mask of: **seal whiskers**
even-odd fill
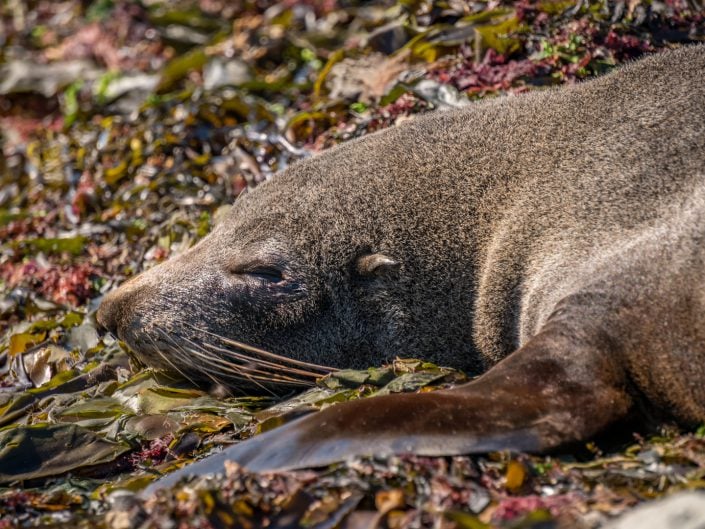
[[[189,352],[202,359],[217,364],[223,370],[217,374],[224,374],[230,378],[240,379],[244,376],[252,382],[264,382],[273,384],[298,386],[305,387],[310,386],[319,378],[328,373],[335,371],[335,369],[315,364],[293,360],[238,341],[231,340],[191,325],[186,322],[178,322],[183,326],[188,327],[197,333],[222,342],[227,345],[241,349],[253,354],[245,355],[224,347],[219,346],[205,339],[198,343],[189,338],[184,337],[180,338],[190,345]],[[303,366],[320,371],[319,373],[291,366]],[[261,355],[269,360],[264,360]]]
[[[188,339],[183,339],[192,346],[188,351],[201,359],[218,364],[223,369],[223,373],[230,375],[244,376],[249,379],[263,381],[261,382],[291,384],[295,385],[310,386],[312,382],[299,380],[259,369],[253,366],[259,365],[255,363],[250,365],[244,364],[234,364],[215,355],[205,353],[203,348],[199,348],[195,343]]]
[[[236,381],[244,382],[254,386],[273,396],[277,395],[272,389],[266,386],[263,382],[272,383],[271,380],[260,377],[234,369],[226,364],[223,369],[217,369],[211,366],[211,364],[208,364],[202,369],[211,379],[220,383],[226,383]],[[187,349],[191,354],[196,356],[200,356],[205,360],[223,362],[219,359],[203,355],[196,349]]]
[[[219,340],[225,344],[241,349],[259,356],[272,359],[278,361],[283,366],[287,364],[304,367],[316,371],[320,371],[320,374],[310,371],[307,372],[299,370],[298,372],[314,377],[319,377],[338,370],[330,367],[297,360],[273,353],[229,338],[192,325],[186,322],[182,322],[182,324],[191,328],[196,331],[207,335]],[[252,360],[252,358],[243,355],[239,355],[233,351],[222,349],[219,351],[240,359]],[[272,366],[279,367],[277,363],[266,362]],[[265,361],[257,359],[257,362],[264,363]]]
[[[228,339],[181,321],[175,321],[174,325],[188,327],[209,339],[219,340],[228,345],[240,348],[254,354],[249,356],[204,340],[199,343],[183,335],[179,335],[180,343],[169,333],[162,329],[156,329],[157,334],[167,346],[174,358],[170,359],[152,336],[147,336],[152,348],[169,367],[195,385],[197,385],[193,378],[188,375],[185,369],[177,365],[192,366],[197,372],[206,374],[216,385],[235,380],[249,382],[271,394],[273,391],[263,384],[308,387],[314,384],[317,379],[335,369],[304,362],[293,362],[285,357],[239,342]],[[301,365],[322,371],[318,373],[286,364]],[[205,368],[203,364],[194,365],[194,357],[206,361]],[[268,361],[258,357],[263,355]],[[213,364],[218,365],[217,369],[213,368]],[[275,358],[279,363],[271,361]]]
[[[264,375],[272,375],[282,380],[287,380],[310,384],[323,375],[290,368],[286,366],[280,366],[266,362],[262,362],[251,359],[246,364],[234,364],[252,372]],[[221,353],[228,358],[234,358],[240,360],[242,356],[237,354],[232,351],[204,342],[202,345],[202,351],[208,350],[217,353]],[[301,375],[302,379],[297,379],[289,375]],[[269,372],[267,368],[273,368]]]
[[[154,350],[166,363],[168,365],[174,368],[174,370],[193,384],[197,385],[195,381],[191,378],[171,360],[162,352],[155,339],[149,336],[149,340],[152,345]],[[161,329],[157,329],[158,333],[165,337],[167,339],[173,341],[167,333]],[[177,356],[178,354],[178,345],[177,347]]]
[[[191,359],[187,350],[182,345],[177,342],[166,332],[160,329],[161,334],[169,341],[171,345],[170,349],[181,362],[184,365],[191,365]],[[199,372],[204,374],[217,386],[221,386],[228,381],[219,380],[207,370],[204,370]],[[182,370],[177,368],[177,372],[191,382],[195,386],[200,385],[197,383]],[[165,354],[160,349],[156,349],[159,355],[166,360],[167,358]],[[240,388],[236,388],[244,395],[246,396],[246,392]],[[167,360],[170,365],[174,364]],[[157,347],[156,342],[153,346]]]

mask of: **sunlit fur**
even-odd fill
[[[692,47],[647,58],[599,79],[569,87],[480,102],[462,110],[436,112],[350,142],[294,165],[237,201],[225,220],[203,241],[184,254],[145,273],[108,296],[98,317],[150,363],[201,377],[279,381],[283,377],[311,380],[281,361],[277,370],[255,360],[256,354],[231,345],[237,341],[304,363],[336,367],[364,367],[402,356],[420,357],[473,372],[484,371],[534,337],[563,299],[580,305],[580,320],[605,334],[630,375],[630,383],[651,403],[684,420],[705,420],[705,326],[693,316],[705,314],[705,47]],[[231,272],[245,262],[255,260],[280,265],[289,287],[263,284]],[[357,272],[356,260],[371,253],[382,253],[400,264],[395,274],[368,277]],[[241,362],[235,351],[254,361],[252,368]],[[556,358],[565,360],[573,351],[555,351]],[[298,365],[303,371],[322,372],[313,366]]]

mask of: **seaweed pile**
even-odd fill
[[[578,454],[543,457],[501,453],[479,458],[420,458],[364,459],[316,471],[256,476],[232,466],[225,476],[188,483],[145,502],[133,495],[162,473],[286,421],[294,407],[320,408],[331,403],[393,391],[428,391],[464,380],[463,374],[416,360],[398,359],[393,365],[332,374],[301,395],[283,397],[243,395],[218,388],[198,388],[139,367],[119,342],[98,332],[93,315],[101,296],[120,282],[188,248],[207,233],[229,202],[295,161],[336,144],[400,122],[420,112],[471,104],[473,100],[525,92],[590,78],[641,55],[705,39],[705,7],[696,0],[566,1],[562,0],[388,1],[371,3],[351,0],[304,1],[148,0],[41,1],[5,2],[0,8],[0,436],[0,527],[272,527],[592,527],[633,505],[676,488],[703,488],[705,431],[682,432],[670,427],[647,439],[636,437],[606,452],[591,443]]]

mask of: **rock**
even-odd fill
[[[705,492],[698,492],[688,491],[676,494],[663,499],[646,503],[637,507],[604,526],[604,529],[705,529]]]
[[[408,70],[408,53],[401,53],[392,57],[387,57],[380,53],[373,53],[367,56],[355,59],[347,58],[333,66],[326,80],[326,85],[329,90],[329,96],[331,100],[361,101],[367,103],[380,100],[384,96],[395,86],[400,75]]]
[[[105,521],[106,526],[110,529],[130,529],[140,526],[146,519],[146,514],[141,503],[135,494],[127,490],[117,490],[108,495],[108,503],[111,507],[110,511],[106,514]]]
[[[204,67],[204,88],[210,90],[224,86],[238,86],[251,80],[252,76],[246,63],[237,59],[226,60],[219,58],[214,58]]]
[[[410,37],[408,31],[403,23],[393,22],[384,26],[378,28],[371,32],[368,39],[368,43],[374,50],[385,54],[390,55],[407,43]]]
[[[69,336],[68,345],[71,349],[78,348],[80,352],[85,354],[87,351],[97,346],[100,340],[97,330],[91,323],[84,323],[79,326],[72,329]]]
[[[46,97],[51,97],[68,85],[78,80],[88,81],[98,78],[103,72],[95,67],[91,62],[79,60],[66,61],[43,64],[21,60],[12,60],[0,68],[0,94],[7,94],[29,92],[39,93]]]
[[[108,102],[112,102],[112,109],[120,113],[127,114],[138,110],[141,106],[154,91],[158,84],[160,76],[156,74],[135,73],[122,75],[110,81],[102,93],[103,98]]]
[[[416,84],[413,88],[414,94],[432,104],[437,108],[442,109],[459,108],[470,104],[469,100],[465,94],[461,93],[451,85],[442,84],[430,79],[424,79]]]

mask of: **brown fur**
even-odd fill
[[[705,176],[705,46],[696,46],[645,58],[604,77],[575,86],[482,102],[461,110],[437,112],[345,144],[294,165],[236,202],[226,220],[192,250],[136,278],[106,298],[98,318],[153,364],[169,367],[156,350],[173,351],[155,329],[167,330],[175,340],[203,340],[205,335],[181,324],[184,318],[207,331],[303,361],[337,367],[361,367],[403,356],[417,356],[477,373],[497,365],[474,383],[443,394],[393,396],[339,406],[288,425],[288,448],[245,442],[233,458],[252,463],[247,447],[265,452],[258,467],[318,464],[357,453],[410,449],[423,453],[453,453],[500,447],[542,450],[592,435],[629,413],[637,399],[687,424],[705,420]],[[192,374],[202,373],[202,363],[179,356],[179,368]],[[258,269],[263,265],[281,270],[284,280],[278,282]],[[382,265],[366,269],[361,258],[380,253]],[[405,423],[389,419],[406,412]],[[278,463],[269,457],[277,450],[282,454]]]

